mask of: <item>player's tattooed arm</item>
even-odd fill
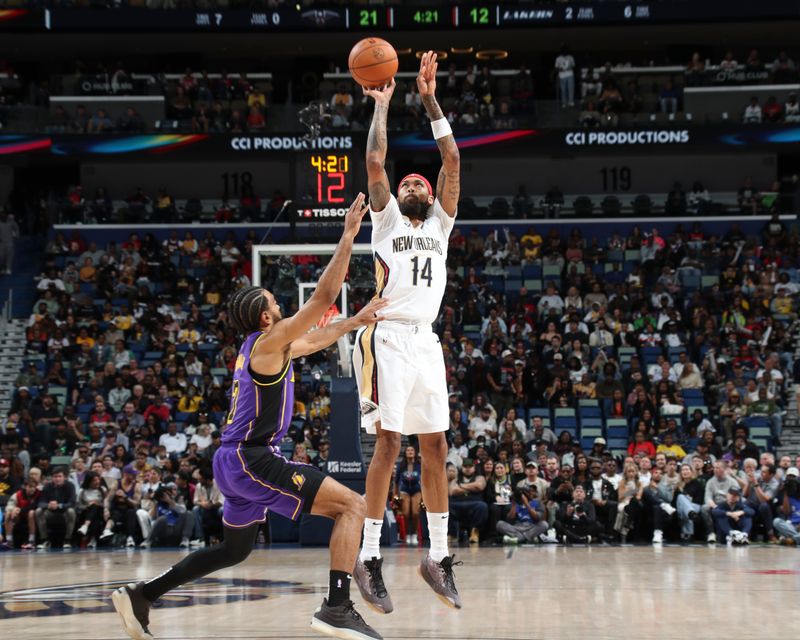
[[[460,195],[460,154],[454,136],[450,134],[436,140],[442,160],[442,164],[437,183],[436,196],[446,213],[451,217],[455,216]],[[421,100],[431,121],[439,120],[445,117],[442,110],[435,97],[436,83],[436,73],[438,66],[435,53],[430,51],[422,55],[420,63],[420,69],[417,79],[417,84]]]
[[[387,121],[390,101],[396,85],[393,79],[391,84],[386,87],[375,89],[363,89],[363,94],[372,97],[375,101],[375,106],[367,142],[366,161],[368,176],[368,190],[371,207],[373,211],[382,211],[388,203],[390,198],[390,187],[388,177],[385,171],[385,161],[388,148],[387,133]]]

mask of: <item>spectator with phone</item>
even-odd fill
[[[565,544],[572,543],[583,543],[590,544],[594,541],[600,541],[603,533],[603,526],[597,520],[594,505],[586,496],[586,492],[581,484],[573,488],[571,500],[561,505],[555,524],[555,530],[559,541]]]

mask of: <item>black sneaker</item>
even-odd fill
[[[365,563],[359,558],[356,563],[353,574],[356,583],[365,602],[381,613],[387,614],[393,611],[393,604],[384,583],[382,575],[382,566],[383,558],[373,558]]]
[[[453,566],[464,564],[461,562],[454,562],[454,556],[447,556],[440,562],[435,562],[428,553],[423,559],[420,565],[420,575],[446,605],[459,609],[463,606],[454,582]]]
[[[324,598],[321,606],[312,617],[311,628],[322,634],[346,640],[382,640],[383,637],[367,624],[355,609],[353,602],[349,600],[338,606],[329,606],[327,598]]]
[[[149,624],[149,612],[151,604],[144,596],[142,592],[144,582],[131,583],[114,591],[111,596],[113,605],[122,619],[124,631],[134,640],[154,640],[148,628]]]

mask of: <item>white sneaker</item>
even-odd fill
[[[540,534],[539,539],[542,544],[558,544],[558,540],[553,529],[551,529],[546,533]]]
[[[663,532],[660,530],[656,529],[653,534],[652,543],[655,544],[662,544],[663,542]]]
[[[136,546],[134,538],[132,536],[128,536],[126,540],[126,547],[129,548],[133,548]]]
[[[188,537],[183,537],[179,545],[179,548],[189,548],[190,544],[189,539]]]
[[[504,535],[503,538],[503,544],[506,545],[517,545],[519,540],[515,537],[508,535]]]
[[[83,535],[81,536],[86,536],[88,532],[88,528],[89,526],[88,524],[84,524],[77,530],[79,534]]]
[[[664,502],[663,501],[660,505],[661,509],[666,513],[671,516],[672,515],[676,512],[676,510],[673,506],[668,503]]]
[[[195,539],[190,541],[190,548],[204,548],[206,545],[204,540],[200,539]]]
[[[101,540],[110,537],[114,535],[113,531],[109,529],[104,529],[100,537]]]
[[[734,539],[732,535],[730,534],[726,536],[726,545],[729,546],[733,546],[734,542]]]
[[[64,542],[62,548],[65,550],[70,550],[72,547],[71,543],[67,542]]]
[[[88,549],[92,549],[93,550],[97,548],[97,542],[95,538],[91,538],[88,543],[87,546]]]
[[[149,549],[151,546],[151,544],[149,540],[145,540],[141,543],[140,543],[139,547],[145,549]]]
[[[749,534],[745,533],[746,532],[741,532],[740,540],[740,544],[745,545],[749,545]]]
[[[712,532],[708,534],[707,538],[707,542],[710,543],[716,543],[717,539],[716,538],[716,534]]]
[[[36,547],[36,548],[41,550],[45,550],[49,549],[51,545],[49,541],[45,540]]]
[[[411,543],[411,538],[410,534],[407,534],[405,537],[405,543],[406,545],[410,545]]]
[[[413,546],[418,546],[419,542],[418,541],[418,535],[416,534],[412,534],[411,536],[411,540],[410,544]]]

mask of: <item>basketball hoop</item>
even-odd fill
[[[317,323],[316,327],[319,329],[324,327],[328,325],[332,320],[340,316],[340,312],[336,304],[334,302],[330,307],[325,313],[322,317]]]

